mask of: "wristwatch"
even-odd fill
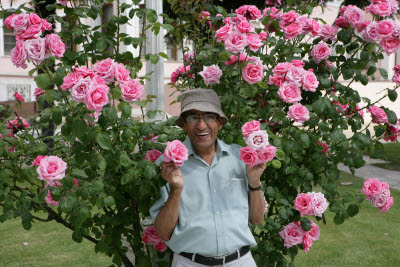
[[[262,186],[261,183],[258,187],[254,188],[249,185],[248,186],[249,190],[253,192],[256,191],[258,191],[262,189]]]

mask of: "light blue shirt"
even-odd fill
[[[216,152],[210,167],[200,156],[196,155],[188,137],[183,143],[188,149],[189,157],[180,168],[184,178],[184,187],[181,195],[179,211],[179,218],[170,240],[165,243],[176,253],[184,252],[200,254],[206,256],[220,256],[229,254],[246,245],[255,246],[256,242],[249,228],[248,215],[249,211],[248,202],[248,186],[245,165],[239,158],[240,148],[237,144],[229,145],[218,139]],[[161,188],[161,196],[150,209],[150,213],[154,221],[158,213],[168,199],[169,184]]]

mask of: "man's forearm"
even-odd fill
[[[253,225],[257,225],[261,223],[264,218],[265,202],[261,190],[259,190],[254,192],[250,191],[249,192],[249,222]]]
[[[177,223],[179,215],[179,206],[182,189],[176,189],[172,188],[167,201],[163,207],[162,207],[157,216],[154,224],[161,239],[168,241],[171,237]]]

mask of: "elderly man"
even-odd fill
[[[258,225],[264,218],[265,203],[261,189],[260,178],[266,166],[262,164],[251,167],[239,160],[240,150],[238,145],[228,145],[217,138],[218,132],[228,120],[221,108],[221,103],[215,91],[208,89],[192,89],[182,93],[181,113],[176,122],[188,135],[184,143],[188,150],[189,157],[182,167],[178,168],[173,162],[161,162],[162,177],[169,183],[161,189],[161,197],[153,206],[150,211],[159,235],[175,253],[172,266],[213,266],[217,265],[250,267],[256,266],[248,247],[257,245],[247,223]]]

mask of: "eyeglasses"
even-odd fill
[[[187,123],[192,124],[197,124],[200,120],[201,117],[205,123],[211,123],[216,121],[219,117],[219,115],[214,113],[206,113],[201,116],[202,115],[195,114],[189,115],[184,118]]]

